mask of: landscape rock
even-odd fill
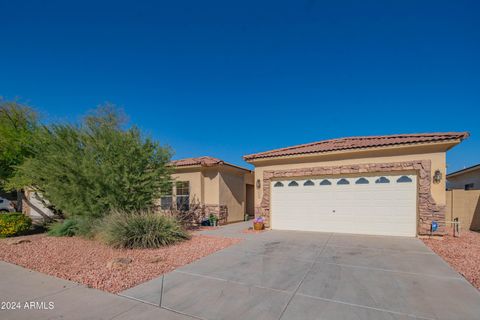
[[[11,245],[18,245],[24,243],[29,243],[32,241],[28,239],[14,239],[7,242]]]
[[[112,269],[122,269],[128,267],[126,266],[132,262],[132,259],[130,258],[119,257],[121,258],[116,258],[111,260],[107,262],[107,268]]]

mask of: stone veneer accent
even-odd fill
[[[225,205],[204,205],[204,208],[205,218],[207,218],[212,214],[218,218],[218,224],[221,225],[227,224],[228,218],[228,207]]]
[[[337,166],[332,166],[305,168],[282,170],[274,170],[264,171],[263,176],[263,195],[260,207],[256,207],[256,217],[263,216],[266,221],[266,226],[269,227],[270,223],[270,192],[271,182],[273,179],[331,175],[348,174],[375,173],[381,173],[403,171],[416,171],[418,178],[418,212],[417,231],[419,235],[427,235],[431,234],[431,222],[435,220],[440,224],[434,235],[445,235],[445,206],[438,206],[431,195],[431,160],[418,160],[413,161],[388,163],[379,163]]]

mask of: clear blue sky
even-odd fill
[[[343,136],[442,131],[470,131],[472,137],[448,153],[449,172],[480,162],[480,6],[478,1],[245,1],[117,1],[54,1],[18,1],[0,0],[0,96],[10,99],[18,97],[40,110],[47,119],[75,119],[97,105],[107,101],[123,107],[133,123],[176,150],[176,158],[205,155],[212,155],[243,166],[242,155],[274,148]]]

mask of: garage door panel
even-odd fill
[[[391,183],[375,183],[380,177],[367,177],[368,184],[354,184],[361,177],[354,177],[344,178],[351,183],[343,186],[336,183],[343,178],[329,179],[331,185],[319,185],[325,179],[310,179],[312,186],[304,186],[305,180],[295,180],[298,184],[297,188],[287,186],[292,180],[282,180],[284,187],[273,187],[271,197],[271,219],[272,228],[277,229],[374,234],[412,236],[416,235],[416,211],[417,187],[415,174],[407,176],[413,181],[408,183],[396,183],[397,179],[402,176],[385,176]]]

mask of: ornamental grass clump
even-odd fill
[[[176,219],[157,213],[149,211],[131,211],[127,212],[115,211],[104,218],[103,222],[99,226],[99,232],[100,238],[107,244],[117,248],[157,248],[174,244],[186,240],[191,239],[189,233],[183,229]]]

